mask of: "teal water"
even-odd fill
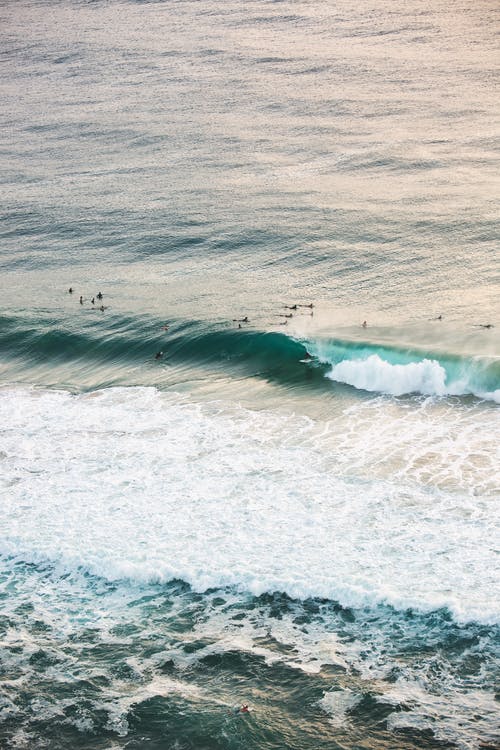
[[[500,352],[498,233],[498,9],[495,3],[351,3],[283,2],[9,0],[0,6],[1,101],[0,316],[0,746],[7,748],[345,749],[498,748],[498,544]]]

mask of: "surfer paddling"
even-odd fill
[[[240,319],[233,319],[233,322],[244,323],[248,323],[249,321],[248,317],[246,315],[244,318]]]
[[[250,709],[248,705],[249,704],[244,704],[240,706],[235,706],[230,713],[235,713],[233,714],[237,715],[241,713],[247,714],[245,713],[250,713]]]

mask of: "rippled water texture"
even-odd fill
[[[498,5],[494,2],[276,1],[132,1],[6,0],[0,4],[0,661],[0,747],[24,750],[424,750],[491,750],[498,747],[500,403]]]

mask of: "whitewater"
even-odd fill
[[[490,0],[397,4],[384,0],[320,2],[316,0],[175,0],[7,0],[0,4],[0,270],[0,748],[19,750],[495,750],[498,746],[500,485],[500,300],[498,280],[498,7]]]
[[[18,389],[0,391],[1,422],[9,427],[4,433],[2,457],[5,520],[1,548],[2,554],[33,562],[50,562],[75,571],[79,569],[113,580],[123,578],[146,582],[165,582],[178,577],[199,591],[232,585],[259,595],[267,591],[282,591],[295,598],[321,597],[338,600],[343,606],[389,604],[399,609],[416,608],[425,611],[447,607],[459,621],[498,622],[495,561],[498,532],[494,521],[500,486],[485,480],[485,467],[498,465],[499,447],[488,439],[497,421],[495,412],[477,418],[477,407],[470,406],[460,419],[428,400],[414,406],[408,415],[408,404],[369,402],[321,425],[307,419],[214,404],[201,405],[150,388],[118,388],[80,395],[58,392]],[[367,466],[378,467],[377,476],[367,477]]]

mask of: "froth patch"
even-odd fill
[[[398,608],[415,607],[425,610],[447,607],[459,618],[492,622],[499,616],[492,593],[495,589],[494,531],[490,505],[409,483],[401,475],[396,483],[367,475],[348,470],[338,444],[309,420],[215,404],[201,406],[148,388],[128,388],[75,397],[67,393],[18,390],[0,393],[1,420],[8,427],[4,432],[3,484],[6,492],[1,553],[34,562],[48,560],[69,569],[82,569],[111,580],[160,581],[181,578],[200,592],[212,587],[235,586],[258,595],[267,591],[284,591],[294,598],[325,597],[353,606],[386,602]]]
[[[421,361],[407,364],[391,364],[375,354],[363,360],[346,360],[339,363],[332,368],[328,375],[333,380],[351,385],[358,389],[374,392],[381,392],[396,396],[412,393],[442,396],[450,392],[446,385],[446,371],[438,362],[426,359]]]

